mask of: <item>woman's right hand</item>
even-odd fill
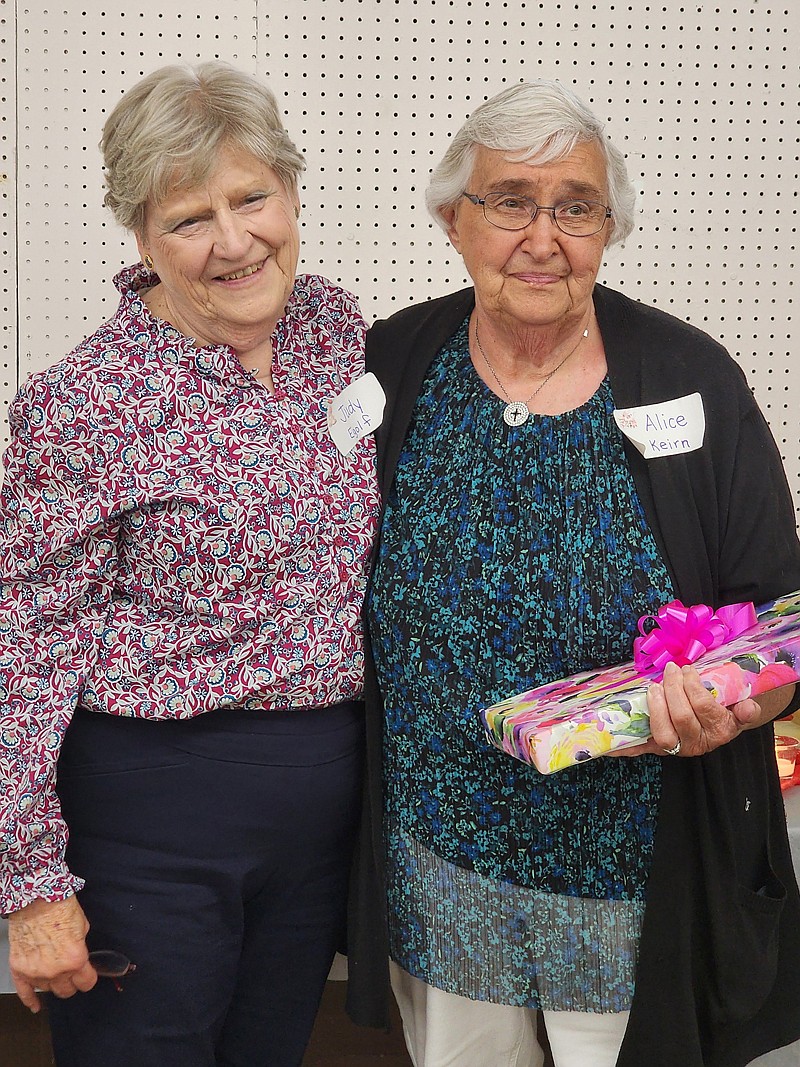
[[[34,1013],[40,1011],[41,1003],[36,991],[49,991],[60,998],[67,998],[79,991],[86,992],[97,983],[97,974],[89,962],[85,938],[90,926],[75,895],[64,900],[51,902],[39,899],[9,915],[10,972],[18,995],[23,1003]]]

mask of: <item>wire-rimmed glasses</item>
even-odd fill
[[[120,979],[130,974],[136,970],[136,966],[122,954],[113,950],[95,950],[89,953],[89,962],[95,970],[99,977],[106,977],[111,979],[118,992],[122,992],[123,988]]]
[[[612,211],[608,206],[597,201],[580,199],[571,199],[550,207],[539,205],[531,198],[507,192],[489,192],[482,198],[467,192],[461,194],[474,204],[482,206],[485,218],[492,226],[511,231],[524,229],[532,223],[541,211],[550,213],[556,226],[563,232],[572,236],[590,236],[599,232],[612,216]]]

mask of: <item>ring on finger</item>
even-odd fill
[[[682,745],[680,738],[679,738],[674,746],[670,748],[664,748],[663,750],[666,755],[673,756],[677,756],[680,754]]]

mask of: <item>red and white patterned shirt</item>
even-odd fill
[[[300,276],[274,335],[273,395],[251,378],[228,346],[199,347],[173,327],[152,317],[137,292],[157,279],[140,266],[124,270],[115,281],[123,296],[115,316],[62,361],[27,380],[9,409],[12,440],[6,453],[0,517],[0,910],[13,911],[35,898],[62,899],[83,884],[64,867],[65,830],[54,790],[54,772],[64,732],[76,706],[116,715],[182,719],[227,706],[266,710],[322,706],[359,696],[363,673],[360,615],[378,506],[373,439],[367,436],[346,458],[335,448],[326,426],[327,403],[363,372],[364,322],[354,297],[316,276]]]

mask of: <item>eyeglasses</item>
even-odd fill
[[[462,195],[475,205],[482,205],[485,219],[492,225],[502,229],[512,231],[524,229],[533,222],[541,211],[550,213],[556,226],[564,233],[574,236],[589,236],[599,232],[612,215],[611,209],[602,203],[590,200],[568,200],[551,207],[540,206],[531,198],[503,192],[491,192],[482,198],[464,191]]]
[[[96,950],[89,953],[88,959],[90,963],[100,977],[106,977],[111,978],[118,992],[122,992],[122,986],[119,980],[136,970],[136,965],[132,963],[122,954],[113,950]]]

